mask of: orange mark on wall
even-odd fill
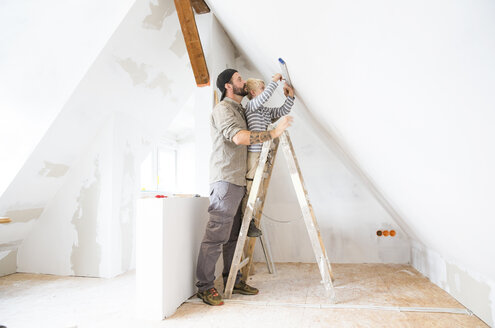
[[[377,230],[376,233],[376,235],[380,237],[381,236],[389,236],[393,237],[397,234],[395,230]]]

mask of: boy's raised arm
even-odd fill
[[[246,105],[246,111],[253,111],[259,109],[259,107],[267,101],[273,94],[278,85],[277,82],[282,79],[282,75],[278,73],[273,76],[272,80],[261,94],[250,100]]]
[[[290,113],[290,111],[294,103],[294,92],[292,88],[286,84],[285,83],[284,89],[284,93],[287,97],[283,105],[280,107],[267,108],[270,112],[271,117],[273,121],[277,119]]]

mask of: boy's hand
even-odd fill
[[[288,97],[294,98],[294,92],[293,88],[286,83],[285,84],[283,88],[284,92],[284,94],[287,98]]]
[[[274,82],[277,82],[282,80],[282,75],[280,73],[276,73],[272,78],[273,83]]]
[[[290,127],[293,120],[293,117],[291,116],[283,116],[279,121],[277,127],[273,130],[270,131],[271,133],[272,138],[276,138],[280,136],[288,127]]]

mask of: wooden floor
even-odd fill
[[[142,321],[134,318],[134,272],[110,280],[90,278],[64,277],[46,275],[16,274],[0,278],[0,323],[10,328],[35,327],[144,327],[298,327],[488,327],[449,295],[433,284],[411,267],[406,265],[360,264],[334,264],[336,298],[334,303],[325,296],[316,264],[277,263],[277,275],[270,275],[263,264],[256,264],[256,273],[249,282],[260,289],[260,294],[253,296],[236,295],[222,307],[207,306],[194,297],[182,305],[172,317],[160,322]]]

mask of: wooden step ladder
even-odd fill
[[[259,226],[264,205],[267,191],[279,145],[283,150],[297,197],[303,216],[313,250],[327,296],[333,299],[335,294],[332,282],[333,276],[331,268],[314,213],[312,206],[309,201],[308,195],[304,185],[303,179],[288,132],[286,131],[277,139],[264,142],[258,165],[248,199],[241,226],[227,282],[224,293],[224,298],[231,298],[238,270],[243,269],[243,280],[247,281],[253,257],[255,242],[255,238],[250,238],[248,245],[246,247],[247,232],[249,228],[250,218],[254,217],[257,226]],[[267,258],[267,263],[271,262],[271,257]],[[245,255],[243,259],[243,251],[246,248]],[[263,188],[260,187],[263,180]]]

